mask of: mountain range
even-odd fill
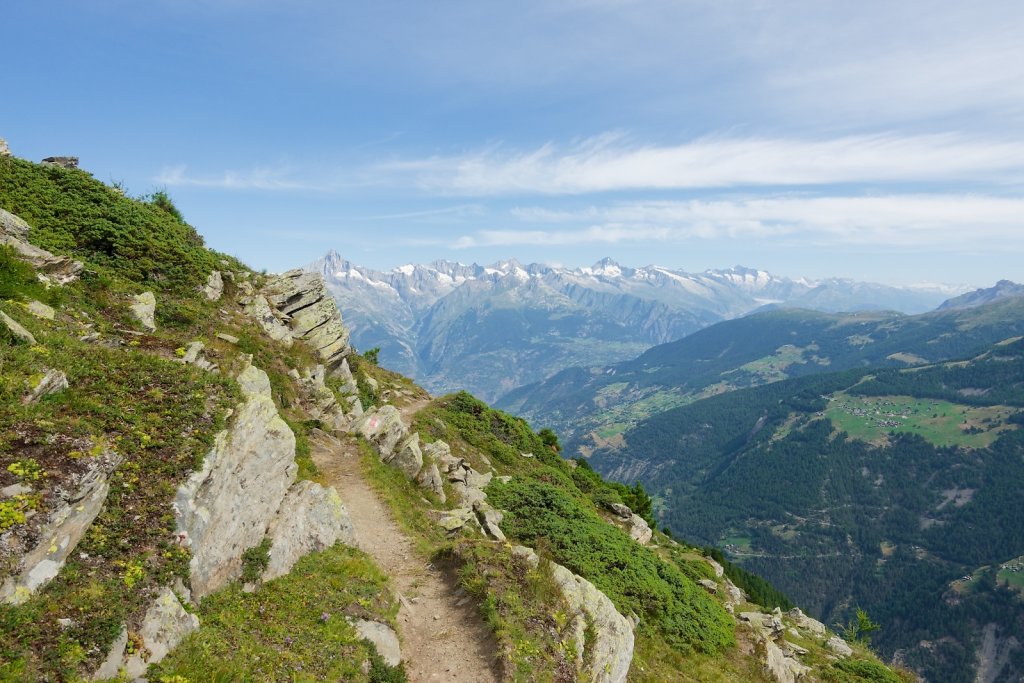
[[[408,264],[385,272],[358,266],[333,251],[304,268],[322,274],[351,328],[354,346],[363,350],[379,346],[381,363],[417,380],[435,394],[465,388],[490,401],[519,386],[539,381],[567,367],[604,365],[632,358],[651,346],[676,340],[720,321],[733,319],[764,307],[797,307],[823,311],[893,310],[914,314],[930,310],[964,288],[936,285],[896,287],[837,278],[816,281],[775,276],[765,271],[742,267],[693,273],[656,266],[626,267],[606,258],[590,267],[569,268],[507,260],[485,266],[436,261],[428,265]]]

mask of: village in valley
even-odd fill
[[[996,439],[999,433],[1017,427],[1006,420],[1019,410],[1008,406],[972,406],[940,400],[915,398],[904,396],[858,396],[841,392],[828,397],[829,405],[819,416],[828,417],[839,431],[847,432],[849,438],[875,443],[886,443],[890,436],[899,432],[916,434],[938,446],[986,447]]]

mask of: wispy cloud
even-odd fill
[[[163,168],[153,180],[158,183],[170,187],[197,187],[236,190],[267,190],[271,191],[290,190],[323,189],[322,186],[290,177],[291,168],[256,168],[244,171],[227,170],[215,175],[202,176],[190,175],[186,165],[178,165]]]
[[[916,248],[922,251],[952,249],[980,242],[1000,243],[1005,250],[1024,251],[1021,217],[1024,213],[1024,198],[935,195],[894,195],[874,197],[793,197],[741,200],[627,203],[568,212],[534,208],[518,209],[513,215],[525,223],[562,224],[558,229],[484,230],[458,238],[451,246],[457,248],[488,246],[592,244],[596,243],[677,242],[689,240],[739,239],[750,240],[799,240],[802,245],[851,245]]]
[[[462,204],[456,206],[407,212],[366,216],[353,220],[366,220],[370,221],[404,219],[431,218],[443,217],[449,219],[456,217],[478,216],[484,213],[484,207],[479,204]]]
[[[847,183],[924,182],[963,180],[991,181],[1007,173],[1024,171],[1024,141],[997,141],[976,139],[953,134],[903,136],[894,134],[860,135],[821,140],[709,137],[670,147],[633,144],[623,136],[611,134],[589,139],[566,149],[550,143],[529,151],[507,151],[501,146],[463,155],[390,163],[381,168],[387,172],[412,174],[416,183],[428,190],[454,195],[575,194],[644,189],[690,189],[755,186],[814,186]]]

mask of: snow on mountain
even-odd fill
[[[911,313],[931,310],[950,295],[939,287],[900,288],[838,279],[815,281],[778,277],[766,271],[742,267],[691,273],[662,266],[626,267],[607,257],[588,267],[569,268],[535,263],[524,265],[512,258],[484,266],[441,260],[428,264],[405,264],[385,272],[357,266],[333,250],[305,268],[323,274],[344,315],[357,348],[381,347],[381,363],[418,380],[434,393],[466,388],[489,400],[521,384],[536,381],[572,365],[605,365],[631,357],[653,345],[671,341],[720,321],[740,316],[769,304],[832,311],[886,308]]]

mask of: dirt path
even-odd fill
[[[495,664],[496,646],[490,631],[478,613],[475,603],[459,588],[451,574],[431,565],[416,553],[410,540],[393,520],[389,511],[369,485],[361,471],[356,444],[347,438],[333,445],[321,439],[314,445],[313,458],[328,483],[337,489],[348,510],[354,526],[357,547],[372,556],[380,568],[391,576],[394,589],[404,598],[398,616],[403,659],[411,683],[441,681],[461,683],[486,683],[499,681]]]

